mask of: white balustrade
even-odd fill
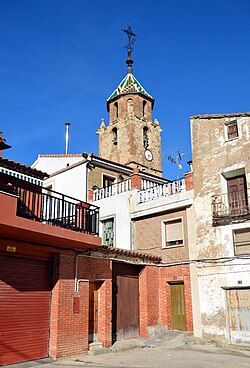
[[[131,190],[131,179],[127,179],[118,183],[116,183],[110,186],[104,188],[96,189],[93,192],[93,201],[95,201],[113,196]]]
[[[143,183],[143,189],[137,192],[137,204],[146,202],[151,201],[157,198],[171,196],[171,195],[185,191],[185,179],[180,179],[167,184],[163,184],[163,185],[154,183],[154,186],[150,186],[150,182],[151,184],[153,183],[145,180]]]

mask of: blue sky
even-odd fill
[[[164,176],[174,179],[177,175],[177,168],[167,160],[166,156],[175,154],[172,147],[190,155],[183,158],[185,171],[185,161],[191,158],[189,116],[206,113],[224,113],[250,111],[250,21],[250,0],[154,0],[124,2],[93,0],[0,0],[0,113],[1,118],[0,129],[7,141],[13,148],[4,152],[5,157],[30,165],[40,153],[65,153],[65,121],[71,121],[69,153],[92,152],[98,154],[98,138],[95,133],[103,116],[107,122],[106,100],[126,74],[126,36],[121,30],[131,22],[134,32],[138,35],[134,48],[134,74],[144,87],[155,99],[154,118],[158,119],[162,127],[162,143]]]

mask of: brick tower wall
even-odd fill
[[[161,144],[161,136],[160,138],[161,129],[157,119],[152,123],[152,101],[137,94],[132,94],[121,96],[116,100],[111,102],[109,106],[110,114],[109,126],[101,126],[97,133],[99,136],[99,156],[103,158],[133,167],[137,166],[142,167],[144,171],[152,174],[161,175],[162,169]],[[143,144],[143,130],[146,126],[147,130],[148,139],[148,149],[150,149],[153,155],[153,161],[148,161],[145,157],[145,148]],[[117,131],[117,140],[115,141],[116,135]]]

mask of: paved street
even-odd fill
[[[119,368],[117,367],[129,368],[184,368],[221,368],[225,367],[230,368],[250,368],[250,346],[243,350],[238,347],[231,348],[224,346],[219,347],[214,344],[210,344],[197,340],[190,336],[184,337],[182,336],[172,337],[166,336],[158,340],[155,338],[142,342],[142,340],[129,340],[120,343],[112,349],[118,352],[111,352],[94,356],[84,354],[70,359],[66,359],[54,362],[47,359],[34,362],[29,362],[8,366],[8,368],[27,368],[31,367],[44,368],[68,368],[73,367],[104,368]]]

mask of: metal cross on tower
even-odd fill
[[[132,46],[135,42],[136,38],[137,37],[135,33],[132,32],[132,29],[130,24],[127,29],[123,29],[123,33],[124,32],[127,34],[128,38],[128,43],[126,46],[126,47],[128,51],[128,57],[126,61],[126,62],[128,69],[128,73],[132,74],[132,66],[134,62],[131,57],[132,52],[133,50]]]

